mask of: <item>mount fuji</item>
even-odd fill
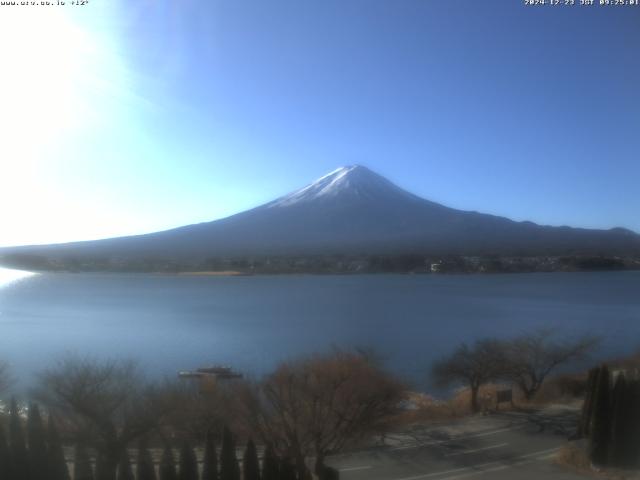
[[[411,194],[363,166],[346,166],[329,173],[303,188],[261,206],[219,220],[143,235],[55,245],[0,248],[0,255],[5,257],[23,254],[43,256],[48,259],[81,258],[118,259],[123,262],[130,259],[153,258],[175,261],[195,261],[216,257],[287,255],[394,254],[399,253],[485,255],[536,255],[607,254],[640,255],[640,235],[622,228],[606,230],[543,226],[528,222],[516,222],[503,217],[453,209]]]

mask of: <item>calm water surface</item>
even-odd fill
[[[167,374],[212,363],[225,363],[257,376],[269,370],[282,359],[335,346],[372,346],[382,353],[391,369],[426,387],[426,372],[431,360],[445,354],[461,342],[488,335],[507,336],[543,326],[554,326],[568,336],[588,332],[605,335],[599,356],[623,354],[640,347],[640,272],[574,273],[504,275],[421,275],[203,277],[148,275],[86,274],[39,274],[15,279],[13,273],[0,270],[0,357],[11,362],[14,374],[24,379],[47,367],[55,357],[68,352],[137,359],[152,374]]]

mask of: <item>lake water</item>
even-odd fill
[[[73,352],[104,357],[130,357],[138,360],[153,375],[174,375],[177,371],[220,362],[259,377],[283,359],[336,346],[377,348],[391,368],[424,388],[430,363],[464,341],[490,335],[509,336],[540,327],[554,326],[567,336],[588,332],[604,335],[599,357],[628,353],[640,347],[640,272],[572,273],[500,275],[409,275],[224,277],[97,274],[42,274],[23,277],[13,272],[0,271],[0,357],[12,363],[12,372],[24,384],[61,354]]]

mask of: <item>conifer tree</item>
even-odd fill
[[[116,467],[116,471],[112,469],[103,452],[98,452],[96,457],[95,468],[95,480],[116,480],[117,466]]]
[[[609,464],[614,465],[621,466],[625,464],[625,451],[629,448],[625,445],[628,427],[629,415],[627,402],[628,392],[626,380],[624,375],[620,374],[617,378],[613,390],[611,404],[611,441],[609,451]]]
[[[175,466],[175,461],[172,450],[169,444],[167,444],[163,452],[161,459],[159,471],[159,480],[177,480],[177,474]]]
[[[585,399],[583,404],[580,422],[578,430],[579,437],[587,437],[589,434],[589,430],[593,407],[594,399],[594,394],[596,387],[596,383],[599,372],[599,368],[597,367],[589,370],[589,372],[586,386]]]
[[[256,448],[254,443],[252,439],[249,439],[245,451],[243,459],[243,480],[260,480],[260,474],[258,458]]]
[[[590,433],[589,442],[589,455],[592,462],[597,465],[603,465],[607,464],[611,431],[611,393],[609,369],[605,364],[600,369],[596,384],[596,389],[594,395],[594,401],[591,424],[589,429]]]
[[[47,460],[47,447],[44,427],[38,406],[35,404],[31,404],[28,409],[27,424],[28,453],[30,472],[30,480],[49,480],[50,476],[48,471]]]
[[[613,440],[611,457],[613,462],[618,466],[628,468],[632,468],[640,465],[640,382],[636,380],[626,380],[625,385],[624,394],[619,406],[616,402],[616,405],[612,422]]]
[[[139,442],[138,451],[138,455],[136,473],[136,480],[156,480],[156,475],[152,457],[147,447],[146,441],[143,437]]]
[[[640,467],[640,379],[636,379],[629,387],[629,402],[631,406],[632,412],[630,420],[630,424],[629,443],[630,449],[629,453],[631,461],[629,467]]]
[[[9,433],[10,437],[10,449],[12,460],[12,480],[29,480],[29,460],[24,437],[19,410],[16,400],[13,398],[11,402],[10,411]]]
[[[198,468],[196,456],[191,446],[187,440],[184,440],[180,452],[180,458],[179,462],[180,466],[178,476],[178,480],[198,480]]]
[[[121,455],[117,470],[117,480],[135,480],[128,452],[125,448]]]
[[[11,474],[11,457],[9,448],[3,428],[0,423],[0,479],[9,479]]]
[[[90,460],[85,448],[81,443],[77,443],[75,447],[74,458],[74,480],[93,480],[94,477]]]
[[[47,458],[48,480],[69,480],[70,478],[68,468],[65,457],[64,452],[56,426],[52,415],[49,414],[47,429]]]
[[[334,468],[327,466],[323,465],[322,470],[319,476],[319,480],[339,480],[339,471]]]
[[[235,443],[232,435],[229,429],[225,426],[223,433],[223,438],[220,462],[220,480],[240,480],[240,473],[236,453]]]
[[[219,480],[218,471],[218,465],[215,439],[213,433],[209,431],[206,435],[205,440],[205,446],[203,462],[202,480]]]
[[[278,480],[297,480],[297,477],[295,469],[290,459],[285,457],[281,459],[280,464],[280,470]]]
[[[264,452],[263,456],[262,467],[262,480],[279,480],[279,462],[277,458],[271,445],[267,445]]]

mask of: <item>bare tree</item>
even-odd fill
[[[247,418],[253,421],[253,428],[263,437],[263,441],[277,449],[281,456],[292,459],[300,478],[307,478],[306,459],[313,456],[319,469],[327,454],[340,451],[348,445],[360,441],[378,429],[381,423],[396,412],[399,404],[404,397],[405,387],[397,380],[363,356],[357,353],[336,350],[330,354],[284,363],[250,394],[244,397],[249,400]]]
[[[170,432],[191,440],[198,441],[205,439],[208,434],[220,435],[224,426],[229,426],[235,429],[239,413],[242,409],[239,405],[238,399],[244,392],[242,380],[227,383],[223,381],[217,383],[215,387],[204,392],[200,391],[197,384],[188,380],[166,381],[164,387],[165,402],[171,407],[164,423]]]
[[[43,403],[66,418],[76,430],[77,439],[84,440],[95,448],[104,466],[101,476],[110,480],[115,478],[117,464],[128,443],[139,437],[158,425],[168,409],[164,396],[157,387],[145,382],[133,362],[119,361],[101,361],[70,356],[60,360],[56,366],[42,373],[40,387],[36,393]]]
[[[562,365],[585,357],[599,344],[599,337],[588,335],[573,339],[559,339],[555,331],[550,329],[542,329],[531,333],[524,334],[509,341],[507,346],[503,377],[512,381],[519,387],[527,400],[531,400],[539,390],[550,373]]]
[[[484,384],[498,378],[503,372],[505,357],[505,343],[495,339],[482,339],[477,341],[471,346],[464,343],[457,348],[450,356],[442,359],[434,364],[432,368],[432,377],[438,385],[443,387],[458,383],[466,384],[469,388],[471,393],[470,406],[473,412],[479,412],[478,394],[480,387]]]

